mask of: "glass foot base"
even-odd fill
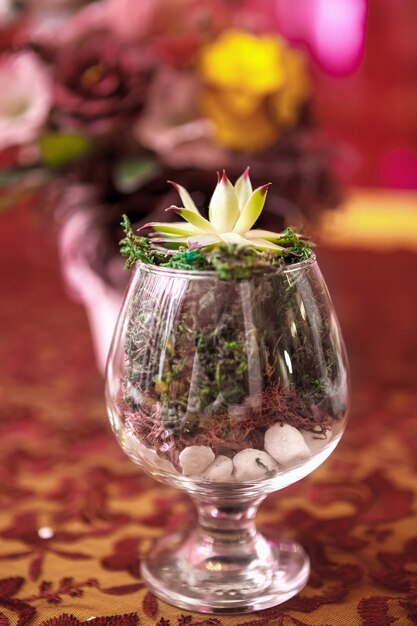
[[[285,541],[269,542],[259,535],[257,540],[263,544],[261,551],[262,557],[251,561],[242,556],[236,558],[232,553],[214,556],[210,551],[209,546],[198,546],[198,551],[190,551],[192,547],[197,548],[178,534],[161,539],[142,564],[141,571],[144,580],[155,595],[168,603],[181,608],[203,613],[247,613],[272,607],[281,604],[301,591],[309,579],[310,567],[309,558],[302,547],[295,542]]]

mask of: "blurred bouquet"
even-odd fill
[[[120,235],[118,228],[121,213],[127,213],[134,224],[160,219],[164,208],[173,203],[166,179],[174,179],[190,189],[197,205],[204,206],[213,186],[212,171],[224,167],[233,179],[249,164],[255,186],[266,180],[272,181],[268,211],[263,218],[262,227],[279,229],[287,217],[293,222],[313,220],[320,210],[337,204],[338,196],[312,121],[309,82],[305,57],[278,35],[271,16],[271,3],[264,0],[105,0],[79,8],[80,2],[27,3],[27,10],[13,20],[10,15],[0,34],[0,160],[3,204],[36,185],[46,189],[60,219],[71,219],[73,227],[62,246],[67,256],[76,249],[108,284],[121,284],[120,264],[115,253]],[[39,18],[39,7],[66,5],[65,20]],[[68,5],[74,6],[68,18]]]

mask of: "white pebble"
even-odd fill
[[[158,456],[156,451],[143,445],[133,433],[129,433],[126,435],[124,448],[126,453],[130,455],[139,463],[143,461],[159,469],[166,471],[166,472],[178,474],[178,473],[173,464],[169,461]]]
[[[233,458],[234,475],[237,480],[242,481],[264,478],[278,469],[278,465],[276,462],[270,455],[263,451],[251,448],[250,448],[239,451]]]
[[[215,482],[224,482],[230,479],[233,471],[233,463],[231,459],[223,455],[218,455],[215,459],[209,466],[206,470],[203,475],[204,478]]]
[[[198,476],[202,474],[214,460],[215,456],[211,448],[207,446],[188,446],[179,454],[179,461],[184,475],[191,476]]]
[[[324,434],[310,431],[300,430],[310,450],[313,454],[317,453],[323,449],[330,441],[332,437],[332,429],[327,429]]]
[[[143,458],[151,464],[157,468],[166,471],[166,472],[178,474],[178,473],[173,464],[169,461],[159,456],[154,450],[144,447],[145,452],[143,452]]]
[[[311,452],[300,431],[288,424],[284,424],[276,423],[266,430],[264,441],[264,449],[279,463],[285,466],[291,465],[303,461],[311,456]]]

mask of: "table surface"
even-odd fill
[[[76,626],[83,624],[102,626],[260,625],[380,626],[417,624],[417,254],[407,251],[324,246],[317,252],[338,312],[350,356],[352,375],[352,408],[348,430],[332,457],[308,478],[267,498],[258,515],[259,529],[274,536],[278,531],[300,541],[308,550],[313,565],[309,583],[299,595],[275,609],[244,616],[202,616],[168,606],[148,592],[139,576],[139,562],[154,540],[168,529],[188,525],[194,514],[188,496],[145,477],[120,451],[108,427],[103,398],[103,382],[95,368],[87,321],[82,307],[68,299],[60,278],[55,249],[46,236],[40,237],[26,209],[0,215],[1,346],[0,350],[0,625]]]

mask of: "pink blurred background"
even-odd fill
[[[315,96],[316,110],[321,125],[331,139],[342,144],[349,152],[349,158],[342,172],[345,183],[366,186],[411,189],[417,189],[417,3],[412,0],[299,0],[277,0],[276,5],[279,24],[285,36],[308,49],[314,60]]]
[[[374,244],[377,238],[393,243],[409,246],[416,223],[417,194],[405,194],[417,189],[417,1],[411,0],[202,0],[191,6],[219,8],[215,15],[216,28],[239,8],[238,22],[252,31],[281,33],[289,42],[306,51],[313,85],[312,102],[317,123],[330,148],[330,165],[349,199],[353,190],[363,193],[350,215],[337,225],[332,245],[350,228],[354,234],[348,244]],[[81,185],[72,185],[68,210],[70,216],[58,237],[63,272],[72,294],[84,303],[95,335],[98,361],[103,368],[125,277],[117,251],[117,231],[108,255],[98,263],[106,279],[93,269],[87,258],[92,250],[93,262],[106,246],[108,232],[96,234],[91,226],[101,221],[106,222],[105,211],[110,209],[114,212],[105,225],[117,230],[121,214],[142,205],[151,207],[159,201],[153,187],[148,197],[142,186],[127,205],[106,188],[111,175],[106,167],[107,153],[99,165],[99,179],[83,180]],[[0,0],[0,50],[10,50],[25,33],[25,22],[37,25],[39,37],[54,41],[55,31],[84,5],[90,4],[90,26],[101,19],[100,9],[105,3],[107,18],[112,15],[112,26],[125,44],[134,35],[141,42],[141,26],[148,21],[153,2],[142,0],[106,0],[89,3],[81,0],[28,0],[15,3],[11,0]],[[307,206],[313,206],[308,195],[312,188],[318,201],[311,213],[319,225],[318,231],[333,219],[325,213],[320,223],[318,218],[328,199],[336,206],[339,200],[338,193],[333,194],[331,178],[316,188],[311,182],[311,160],[306,159]],[[78,68],[67,59],[64,51],[64,87],[77,79]],[[173,22],[165,33],[169,46],[174,42],[176,55],[181,47],[181,38],[170,41],[171,27],[177,37],[184,25]],[[116,118],[125,115],[120,107],[130,103],[110,99],[110,107],[115,106]],[[264,167],[278,170],[268,155],[259,165],[259,171],[264,175]],[[139,96],[137,106],[145,90],[144,84],[134,82],[133,96]],[[94,183],[104,198],[92,196],[86,183]],[[199,163],[193,165],[196,188],[200,190]],[[193,20],[189,19],[186,41],[193,42]],[[10,159],[10,149],[0,156],[0,167]],[[97,313],[97,299],[108,303]],[[175,178],[176,173],[166,175],[163,169],[160,179]],[[369,189],[381,194],[370,199]],[[401,231],[397,239],[393,233],[393,226]],[[16,34],[16,15],[20,16],[19,28]],[[90,121],[92,128],[97,121],[93,114]],[[281,149],[285,166],[286,148]],[[169,0],[167,6],[172,13],[173,5]],[[29,150],[21,154],[32,158]],[[384,237],[380,225],[386,224]],[[71,32],[63,31],[70,41]],[[399,194],[391,198],[390,190]],[[280,189],[279,180],[273,187]],[[66,107],[68,94],[64,93]]]
[[[410,0],[245,0],[249,10],[252,6],[264,15],[265,22],[270,30],[278,30],[291,42],[307,50],[311,60],[314,79],[314,99],[317,118],[329,139],[344,148],[340,171],[344,184],[407,189],[417,189],[417,2]],[[13,28],[12,21],[15,7],[20,7],[20,13],[38,17],[40,30],[51,31],[71,13],[87,3],[80,0],[24,0],[18,3],[11,0],[0,0],[0,49],[6,48]],[[125,3],[121,0],[114,3],[116,16],[126,29],[132,17],[146,18],[146,3]],[[219,4],[234,6],[234,0],[229,0]],[[99,5],[100,1],[91,4]]]

